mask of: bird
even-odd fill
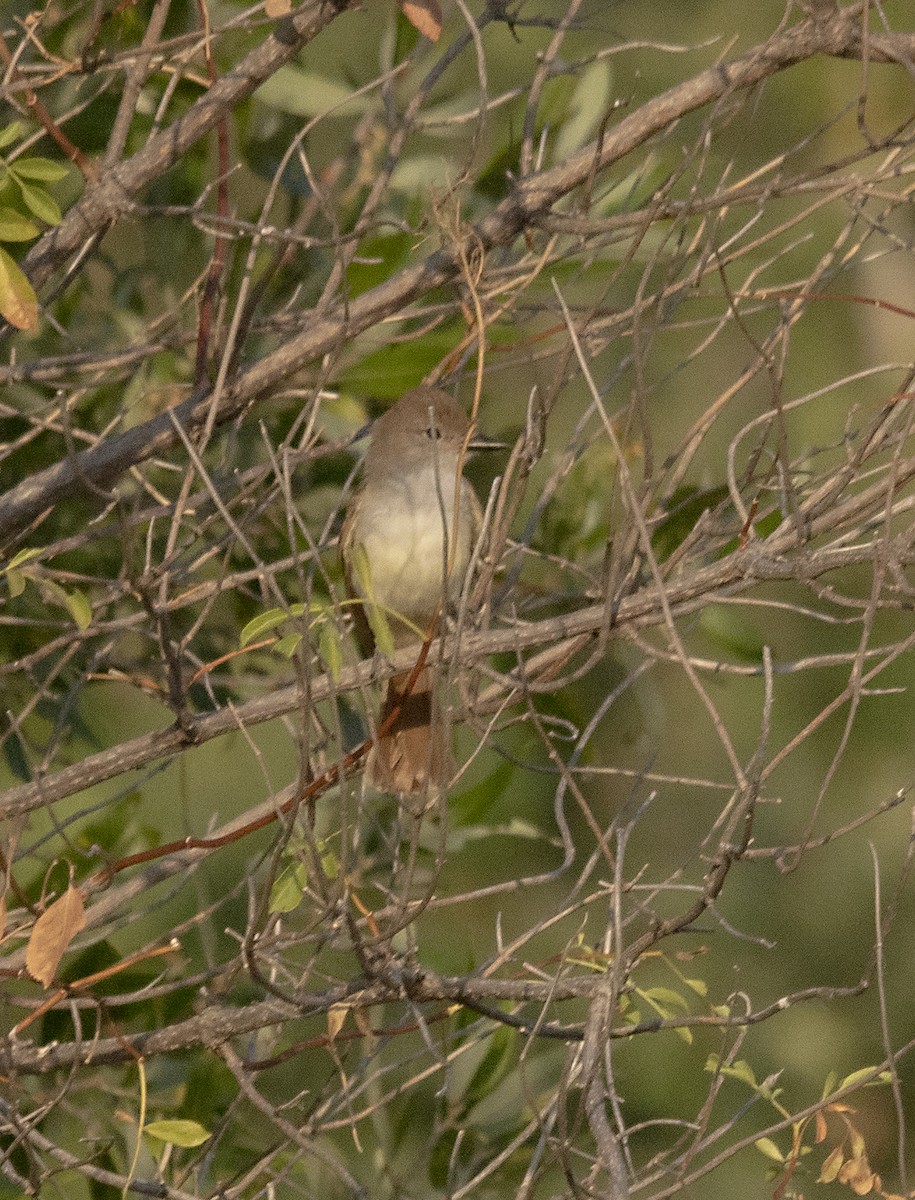
[[[381,638],[397,649],[420,642],[439,626],[443,612],[458,600],[483,524],[482,506],[472,486],[461,473],[468,450],[499,446],[488,439],[472,438],[470,420],[459,404],[441,388],[423,385],[409,391],[373,423],[371,442],[364,459],[362,480],[347,509],[340,540],[346,590],[352,600],[356,638],[364,657],[375,652],[379,624],[385,631]],[[388,682],[375,727],[374,743],[367,762],[368,779],[377,789],[403,798],[445,787],[453,767],[447,731],[436,703],[434,669],[426,666],[411,681],[412,671],[396,673]]]

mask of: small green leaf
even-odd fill
[[[395,643],[385,611],[380,607],[374,604],[368,604],[366,608],[366,615],[378,649],[385,657],[393,657],[396,649]]]
[[[359,543],[352,547],[351,556],[351,566],[359,592],[365,598],[364,611],[379,651],[387,657],[392,657],[395,652],[395,643],[385,611],[374,602],[374,594],[370,561],[363,545]]]
[[[872,1066],[858,1069],[845,1077],[840,1081],[836,1090],[841,1090],[858,1085],[860,1081],[872,1076],[867,1082],[867,1086],[880,1086],[889,1083],[891,1079],[890,1073],[884,1070],[874,1077],[873,1073],[876,1067]]]
[[[3,753],[7,767],[15,778],[24,782],[32,782],[33,774],[29,764],[22,738],[12,732],[3,739]]]
[[[67,594],[65,603],[67,608],[80,630],[85,630],[91,624],[92,616],[91,606],[84,593],[76,589]]]
[[[779,1163],[784,1163],[785,1159],[783,1154],[773,1140],[767,1137],[758,1138],[754,1143],[754,1147],[768,1158]]]
[[[340,872],[339,861],[333,850],[327,849],[322,852],[321,859],[322,868],[326,877],[331,880],[336,879]]]
[[[293,911],[302,901],[308,877],[304,862],[296,861],[286,866],[273,883],[270,894],[269,911],[273,913],[285,913]]]
[[[36,157],[18,159],[9,165],[11,172],[15,175],[27,179],[50,183],[57,182],[66,177],[69,172],[67,166],[43,157]]]
[[[493,1092],[514,1065],[517,1046],[516,1032],[503,1026],[497,1029],[492,1036],[486,1051],[476,1069],[467,1081],[462,1098],[458,1089],[449,1098],[450,1103],[456,1104],[462,1100],[461,1110],[465,1113]]]
[[[339,682],[342,666],[342,656],[339,637],[336,627],[329,621],[325,621],[321,627],[318,639],[318,651],[328,670],[334,682]]]
[[[306,71],[296,65],[283,66],[267,79],[256,91],[255,98],[270,107],[293,116],[306,118],[322,116],[350,117],[355,113],[364,112],[373,101],[369,94],[355,95],[352,86],[312,71]]]
[[[25,588],[26,576],[19,570],[12,568],[7,568],[6,573],[10,597],[14,598],[22,594]]]
[[[16,568],[20,566],[25,562],[39,555],[41,551],[36,548],[26,548],[17,552],[4,570],[8,570]]]
[[[285,608],[274,608],[262,613],[255,617],[244,626],[240,635],[240,647],[244,648],[251,643],[260,639],[291,617],[301,617],[306,612],[306,606],[300,602]]]
[[[148,1123],[143,1129],[146,1134],[161,1141],[188,1148],[192,1148],[200,1145],[207,1141],[212,1135],[208,1132],[196,1121],[185,1119],[165,1119]]]
[[[27,216],[8,206],[0,206],[0,241],[13,242],[21,242],[30,240],[38,236],[41,231],[37,225]]]
[[[59,224],[62,218],[61,210],[55,201],[46,190],[41,187],[28,183],[16,177],[16,182],[25,203],[32,213],[47,224],[52,226]]]
[[[738,1060],[729,1066],[721,1064],[719,1056],[713,1054],[706,1060],[705,1070],[710,1071],[718,1071],[725,1076],[745,1083],[755,1091],[759,1089],[753,1070],[745,1060]]]
[[[675,492],[668,502],[667,513],[652,533],[652,546],[659,561],[665,560],[683,542],[706,511],[715,509],[729,498],[729,493],[726,484],[700,491],[694,487],[684,487]]]
[[[606,60],[600,60],[592,63],[577,74],[575,88],[569,101],[566,118],[560,126],[553,150],[553,160],[558,163],[564,162],[572,153],[584,146],[588,139],[594,136],[609,109],[611,100],[612,68]]]
[[[41,589],[45,599],[62,607],[66,608],[68,603],[68,595],[65,589],[56,582],[37,573],[33,574],[29,573],[29,577],[33,579]]]
[[[706,607],[700,616],[700,626],[704,634],[710,638],[714,644],[735,657],[747,663],[756,664],[762,661],[764,642],[753,625],[735,607],[714,604]]]
[[[14,121],[0,130],[0,149],[6,148],[24,135],[25,127],[21,122]]]
[[[679,1009],[683,1011],[688,1011],[688,1005],[682,996],[677,992],[665,987],[654,987],[643,990],[639,988],[639,994],[650,1002],[669,1010]]]
[[[272,653],[276,654],[288,660],[294,655],[302,641],[302,635],[299,633],[291,633],[279,639],[271,648]]]

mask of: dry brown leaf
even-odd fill
[[[432,41],[437,41],[441,33],[443,20],[442,13],[437,0],[401,0],[401,9],[408,21],[422,34]]]
[[[291,10],[293,5],[291,0],[265,0],[265,11],[267,16],[271,18],[278,18],[287,15]]]
[[[50,986],[61,958],[72,940],[85,926],[85,908],[82,892],[71,884],[63,895],[51,905],[37,920],[31,934],[26,952],[26,968],[31,977],[46,987]]]

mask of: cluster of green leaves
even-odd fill
[[[0,577],[5,577],[11,598],[21,596],[30,582],[39,590],[42,602],[57,605],[67,611],[81,630],[87,629],[92,619],[91,605],[84,592],[75,588],[68,591],[54,580],[38,564],[26,565],[41,553],[37,548],[27,548],[19,551],[7,565],[0,569]]]
[[[2,243],[19,243],[31,241],[42,233],[41,225],[52,226],[61,222],[61,210],[46,186],[58,182],[68,174],[68,168],[47,158],[36,156],[20,157],[10,161],[2,153],[22,138],[26,130],[20,122],[13,122],[0,130],[0,313],[10,324],[27,331],[36,330],[38,323],[38,306],[35,292],[25,275]]]

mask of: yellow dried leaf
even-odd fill
[[[268,17],[273,18],[279,18],[288,14],[292,8],[292,0],[265,0],[265,12]]]
[[[441,10],[436,0],[401,0],[401,9],[408,21],[422,34],[432,41],[437,41],[441,33],[443,19]]]
[[[838,1182],[849,1185],[856,1195],[867,1195],[873,1190],[876,1177],[870,1168],[866,1156],[848,1159],[838,1173]]]
[[[38,306],[35,292],[25,275],[7,252],[0,246],[0,313],[12,326],[27,331],[34,331],[38,326]]]
[[[62,956],[72,940],[85,926],[85,908],[82,892],[71,884],[65,893],[46,910],[37,920],[31,934],[26,952],[26,969],[33,979],[49,987],[53,979]]]
[[[841,1146],[837,1146],[827,1157],[822,1166],[817,1182],[820,1183],[831,1183],[835,1180],[843,1163],[843,1152]]]
[[[349,1009],[347,1005],[332,1005],[327,1015],[328,1035],[332,1041],[336,1038],[345,1021]]]

